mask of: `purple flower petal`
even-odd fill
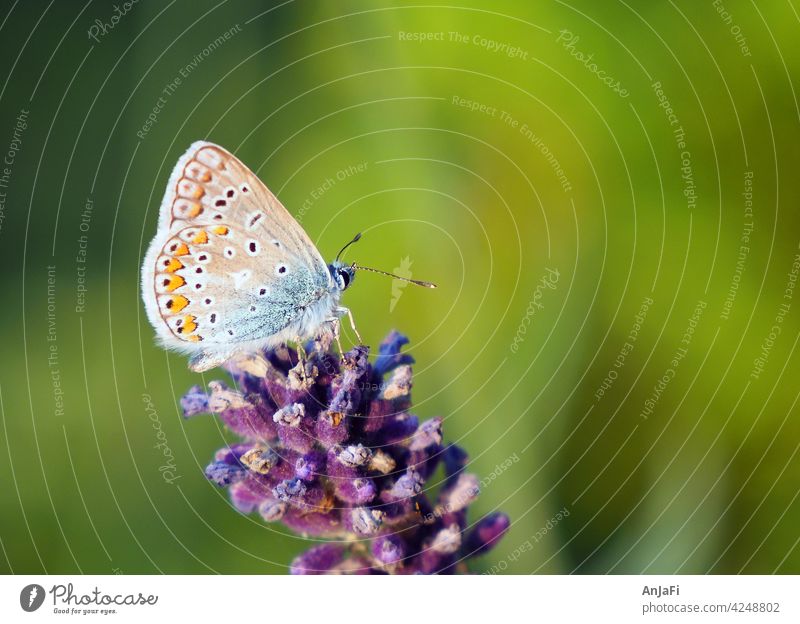
[[[442,508],[448,512],[455,512],[466,508],[476,499],[480,491],[479,480],[475,475],[467,473],[461,473],[443,488],[439,495],[439,503]]]
[[[261,441],[269,441],[277,435],[277,428],[272,419],[272,412],[258,403],[244,407],[226,409],[220,413],[220,417],[229,429],[243,438]]]
[[[458,475],[465,467],[468,463],[468,454],[461,448],[455,444],[451,444],[443,451],[443,456],[445,467],[445,471],[448,478]]]
[[[264,496],[258,494],[248,487],[245,482],[241,481],[231,485],[229,489],[229,493],[231,501],[236,509],[243,513],[250,513],[256,509],[264,500]]]
[[[349,480],[338,480],[335,489],[337,497],[347,503],[355,505],[363,505],[373,500],[376,495],[376,487],[374,483],[371,479],[363,477],[359,477]]]
[[[341,514],[336,510],[314,513],[303,509],[290,506],[282,520],[285,525],[295,532],[303,536],[320,537],[341,537],[345,532]]]
[[[282,408],[276,411],[273,416],[273,420],[277,425],[292,427],[298,427],[305,415],[305,406],[301,403],[293,403]]]
[[[372,459],[372,453],[370,449],[365,447],[360,443],[356,445],[349,445],[340,450],[337,456],[339,462],[348,467],[358,467],[366,464]]]
[[[440,444],[442,440],[442,419],[438,417],[429,420],[422,423],[414,434],[410,443],[409,448],[413,451],[424,450],[431,446]]]
[[[419,494],[422,490],[423,479],[417,471],[410,469],[396,481],[388,492],[388,500],[397,501],[411,498]]]
[[[455,523],[444,528],[437,532],[430,544],[431,549],[441,554],[450,555],[455,553],[461,548],[461,532],[460,527]]]
[[[278,499],[285,502],[290,502],[294,500],[301,499],[305,494],[307,490],[306,486],[302,480],[296,478],[294,479],[283,481],[273,489],[273,495]]]
[[[465,550],[468,555],[479,555],[489,551],[507,531],[510,525],[510,518],[504,513],[496,512],[485,517],[477,523],[469,535],[465,543]]]
[[[268,499],[261,503],[258,508],[259,513],[264,520],[268,522],[278,521],[285,515],[287,508],[287,504],[284,502]]]
[[[377,375],[382,376],[395,367],[406,364],[413,364],[415,360],[409,355],[400,353],[403,346],[409,342],[407,337],[406,337],[394,329],[384,340],[379,347],[379,353],[373,365],[373,367]]]
[[[213,462],[206,467],[205,474],[208,479],[220,487],[228,486],[244,478],[245,472],[241,466],[224,462]]]
[[[395,535],[383,535],[373,539],[371,550],[374,557],[381,563],[387,565],[393,565],[402,560],[405,555],[405,546],[402,539]]]
[[[188,418],[198,414],[209,413],[208,396],[201,386],[197,385],[191,387],[189,391],[182,397],[180,402],[184,418]]]
[[[326,544],[322,544],[313,547],[294,559],[290,567],[290,573],[294,575],[325,574],[329,572],[336,566],[342,562],[345,551],[345,547],[339,544],[330,543]]]
[[[356,535],[364,536],[376,534],[381,526],[385,513],[379,510],[362,507],[358,507],[351,510],[349,517],[351,529]]]
[[[418,420],[415,415],[406,413],[400,413],[385,421],[379,433],[381,441],[385,444],[397,444],[407,442],[418,428]]]
[[[325,465],[325,457],[320,451],[312,451],[297,459],[295,463],[295,471],[296,477],[305,481],[312,481],[317,475],[321,473]]]
[[[315,432],[318,443],[327,449],[340,444],[347,440],[349,434],[348,417],[336,412],[327,411],[320,414],[319,418],[317,419]]]

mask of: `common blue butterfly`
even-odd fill
[[[193,143],[173,168],[160,209],[158,230],[147,251],[141,270],[141,288],[147,315],[164,347],[190,355],[190,368],[198,373],[213,368],[236,356],[329,333],[338,338],[339,317],[347,314],[356,330],[349,310],[339,304],[343,292],[353,283],[356,270],[383,271],[341,262],[338,257],[327,265],[308,235],[269,189],[236,157],[218,145],[200,141]],[[435,284],[393,276],[432,289]]]

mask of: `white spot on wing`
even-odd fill
[[[239,289],[250,278],[252,273],[249,269],[244,269],[237,272],[230,272],[229,274],[234,280],[234,288]]]
[[[197,152],[196,157],[197,160],[208,167],[214,169],[223,169],[224,164],[221,157],[216,150],[210,147],[205,147]]]

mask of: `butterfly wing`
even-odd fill
[[[290,326],[308,309],[332,291],[332,280],[326,264],[303,229],[261,181],[237,158],[219,146],[205,142],[195,142],[179,160],[171,175],[160,212],[158,233],[151,244],[142,268],[142,292],[150,320],[165,346],[194,354],[203,353],[212,367],[241,347],[255,347]]]
[[[287,250],[322,273],[327,274],[327,265],[306,233],[276,197],[251,170],[232,154],[220,146],[204,141],[198,141],[192,144],[173,169],[160,210],[159,231],[169,231],[179,226],[209,224],[225,221],[245,224],[249,230],[258,225],[270,239],[280,240]]]

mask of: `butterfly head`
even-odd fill
[[[340,261],[341,254],[351,245],[360,240],[362,234],[360,232],[340,250],[335,259],[329,266],[329,270],[333,279],[339,290],[343,291],[348,288],[354,279],[356,270],[369,271],[388,276],[394,279],[405,281],[420,286],[428,288],[436,288],[436,285],[430,282],[412,279],[377,269],[372,268],[359,265],[354,262],[348,265]]]
[[[328,267],[334,282],[339,290],[342,291],[346,290],[352,283],[355,277],[355,267],[344,263],[337,259],[332,262]]]

